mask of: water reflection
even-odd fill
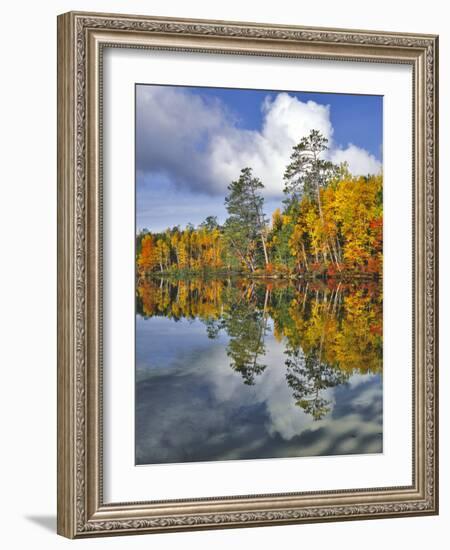
[[[137,343],[136,450],[137,464],[150,463],[374,452],[382,451],[382,298],[379,283],[309,282],[254,279],[208,279],[174,280],[153,278],[140,281],[137,290]]]

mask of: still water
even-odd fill
[[[382,294],[378,283],[311,282],[239,279],[207,279],[171,280],[154,278],[140,282],[137,289],[136,344],[136,464],[142,464],[373,453],[382,453]]]

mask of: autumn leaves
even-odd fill
[[[169,228],[161,233],[141,232],[137,238],[137,272],[140,277],[153,273],[178,275],[213,273],[233,273],[277,277],[378,277],[382,268],[382,229],[383,225],[382,190],[382,175],[351,176],[345,164],[337,166],[326,160],[327,140],[315,129],[295,146],[284,175],[284,195],[283,208],[275,211],[270,222],[264,214],[263,182],[254,175],[250,167],[243,168],[237,180],[230,183],[225,201],[228,217],[223,225],[219,225],[215,217],[209,216],[199,227]]]

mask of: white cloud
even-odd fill
[[[265,186],[267,195],[278,195],[282,193],[284,171],[292,151],[292,147],[313,129],[319,129],[327,138],[331,138],[333,130],[330,120],[329,106],[320,105],[312,101],[304,103],[286,93],[279,93],[273,101],[267,98],[262,107],[263,117],[262,131],[251,131],[228,127],[226,132],[212,136],[210,151],[210,168],[215,181],[222,181],[223,189],[233,179],[239,175],[241,169],[246,166],[252,167],[254,174],[261,178]]]
[[[283,187],[283,175],[294,145],[312,129],[320,130],[329,140],[330,148],[329,157],[335,162],[347,161],[353,174],[379,173],[382,165],[365,150],[350,143],[346,149],[333,147],[333,128],[331,123],[329,107],[311,101],[303,102],[285,92],[272,96],[267,96],[262,106],[262,126],[260,131],[240,128],[237,120],[223,103],[192,94],[182,89],[167,87],[140,86],[137,95],[138,108],[137,131],[137,165],[140,172],[167,175],[176,185],[211,194],[224,193],[230,182],[238,176],[242,167],[252,166],[254,174],[262,179],[266,189],[266,196],[281,196]]]
[[[346,161],[348,163],[350,172],[357,175],[377,174],[381,172],[382,166],[380,162],[375,157],[375,156],[369,153],[364,149],[358,147],[350,143],[346,149],[335,149],[330,151],[330,158],[334,163],[339,164]]]

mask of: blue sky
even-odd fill
[[[228,183],[238,177],[241,167],[250,166],[265,185],[265,210],[270,214],[282,201],[283,173],[294,145],[313,128],[318,129],[329,139],[329,159],[337,163],[346,160],[355,175],[381,172],[382,154],[382,97],[357,95],[210,88],[136,85],[136,231],[145,227],[154,232],[176,225],[185,226],[188,222],[198,225],[207,215],[216,215],[222,223],[227,215],[223,204]]]

